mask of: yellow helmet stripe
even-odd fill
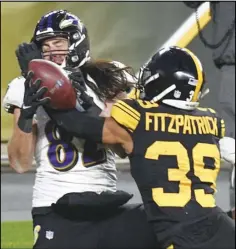
[[[196,102],[198,100],[198,96],[203,83],[203,70],[202,65],[200,61],[195,54],[192,53],[189,49],[185,48],[182,49],[187,52],[192,58],[196,67],[197,71],[197,75],[198,79],[196,86],[196,88],[194,92],[193,97],[191,101],[192,102]]]

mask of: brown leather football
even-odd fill
[[[58,65],[50,61],[45,60],[41,59],[33,59],[29,64],[29,71],[33,71],[34,75],[33,78],[33,82],[39,78],[42,80],[41,86],[44,86],[48,88],[48,90],[43,97],[50,97],[51,99],[50,106],[55,109],[67,109],[74,108],[76,103],[76,94],[75,90],[72,85],[70,80],[65,71]]]

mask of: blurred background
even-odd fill
[[[14,78],[20,75],[20,72],[15,55],[15,50],[18,45],[23,42],[29,42],[32,36],[36,23],[40,17],[51,10],[62,9],[66,9],[79,16],[87,27],[89,34],[91,45],[91,53],[93,58],[99,58],[116,60],[131,66],[137,71],[140,66],[147,61],[150,56],[164,44],[181,25],[194,11],[187,7],[181,2],[104,2],[7,2],[1,3],[1,99],[3,98],[8,83]],[[1,167],[1,208],[2,220],[31,220],[30,216],[32,188],[34,180],[34,174],[25,174],[21,175],[15,174],[9,171],[9,167],[6,163],[6,167]],[[210,89],[209,95],[203,100],[203,104],[218,110],[220,109],[218,98],[220,75],[219,71],[213,63],[211,50],[206,48],[197,35],[187,46],[199,57],[205,69],[207,82]],[[131,176],[127,173],[128,165],[121,162],[118,166],[118,187],[127,191],[134,193],[134,197],[131,202],[140,202],[140,196]],[[229,171],[227,167],[227,170],[221,172],[218,183],[217,203],[226,211],[229,207]],[[10,137],[12,130],[12,115],[8,114],[1,108],[1,158],[6,157],[6,142]],[[211,38],[212,33],[212,24],[210,21],[203,31],[205,37]]]
[[[14,78],[20,75],[20,72],[15,55],[15,50],[18,45],[23,42],[29,42],[32,36],[35,25],[39,18],[48,11],[55,9],[66,9],[79,16],[88,28],[91,44],[91,53],[94,58],[100,58],[117,60],[131,66],[136,70],[148,59],[150,55],[164,44],[167,40],[180,26],[189,16],[193,11],[185,6],[182,2],[150,2],[146,3],[142,2],[69,2],[71,3],[59,2],[1,2],[1,38],[1,100],[6,90],[7,84]],[[206,100],[208,105],[217,109],[217,83],[219,79],[217,70],[213,64],[210,50],[205,48],[197,36],[188,46],[191,49],[199,56],[206,70],[207,79],[210,83],[211,92]],[[12,117],[1,109],[1,140],[8,140],[12,129]],[[204,30],[204,34],[209,38],[211,22]]]

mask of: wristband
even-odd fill
[[[25,119],[21,116],[20,116],[18,121],[18,125],[19,129],[20,129],[24,132],[27,133],[31,133],[32,131],[32,124],[33,120],[32,122],[33,119]]]

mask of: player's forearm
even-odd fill
[[[91,116],[91,115],[87,113],[83,113],[79,112],[75,109],[72,110],[64,111],[47,110],[47,112],[50,117],[58,126],[63,128],[66,131],[72,135],[79,138],[87,139],[91,140],[95,142],[101,143],[103,142],[102,137],[103,139],[103,127],[105,119],[105,118],[101,117]]]
[[[33,131],[29,133],[26,133],[19,129],[18,125],[18,121],[20,113],[20,109],[16,109],[14,112],[14,127],[12,136],[8,144],[8,154],[10,165],[13,169],[15,169],[18,173],[22,173],[28,170],[29,170],[32,165],[32,162],[35,148],[36,140],[36,125],[33,125]]]
[[[15,129],[13,135],[8,144],[8,154],[10,165],[16,172],[21,173],[28,171],[31,168],[32,164],[35,146],[35,138],[33,133],[25,133],[18,129]]]

